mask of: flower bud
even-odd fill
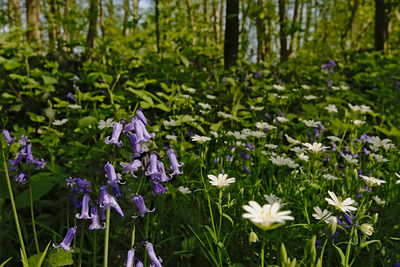
[[[330,237],[335,233],[337,226],[337,218],[335,217],[331,217],[328,225],[326,233],[328,237]]]
[[[259,241],[257,234],[255,232],[251,231],[251,233],[249,235],[249,243],[254,243]]]

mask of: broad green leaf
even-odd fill
[[[180,54],[180,58],[182,62],[185,66],[187,69],[189,66],[189,61],[185,56],[181,55]]]
[[[54,78],[49,76],[44,75],[40,77],[42,78],[45,85],[49,85],[56,84],[58,82],[57,79]]]
[[[30,112],[26,112],[26,114],[28,114],[30,118],[33,122],[43,122],[45,121],[45,117],[41,115],[38,115],[34,113]]]
[[[17,68],[21,66],[21,65],[17,58],[13,58],[6,60],[6,61],[4,65],[4,68],[7,70],[12,70]]]
[[[52,173],[44,172],[31,176],[30,178],[32,185],[32,197],[33,201],[39,200],[40,198],[48,193],[53,186],[55,181],[54,176]],[[30,205],[29,194],[29,189],[26,189],[16,197],[15,201],[17,206],[20,208],[28,207]]]
[[[46,263],[51,267],[55,267],[71,265],[73,264],[73,259],[72,255],[74,255],[70,252],[67,252],[62,249],[58,248],[60,249],[53,250],[48,256],[46,260]]]
[[[85,128],[89,126],[89,125],[96,124],[97,122],[97,118],[96,118],[92,116],[87,116],[82,118],[78,121],[78,124],[80,128]]]

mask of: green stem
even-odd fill
[[[110,209],[107,209],[106,212],[106,225],[105,232],[104,249],[104,258],[103,265],[104,267],[108,267],[108,252],[109,240],[110,216]]]
[[[350,254],[351,246],[354,230],[354,225],[351,229],[350,238],[349,242],[347,246],[346,251],[345,266],[347,267],[349,266],[349,262]]]
[[[82,255],[84,239],[84,229],[83,227],[81,232],[80,239],[80,245],[78,261],[78,266],[81,267],[82,265]]]
[[[93,267],[96,267],[97,265],[97,233],[96,230],[94,234],[93,249]]]
[[[32,224],[34,237],[35,245],[38,254],[40,251],[37,236],[36,228],[35,223],[34,212],[33,205],[32,188],[32,184],[30,181],[29,186],[29,190],[30,204],[30,208]]]
[[[4,170],[9,194],[12,207],[15,223],[17,230],[19,240],[22,252],[25,258],[27,258],[27,256],[23,239],[20,226],[17,212],[14,199],[10,180],[8,172],[7,165],[5,158],[4,151],[2,145],[0,144],[1,149],[2,153],[3,163]]]
[[[264,254],[264,250],[266,242],[266,237],[267,236],[263,235],[263,239],[261,251],[260,255],[261,265],[259,266],[264,267],[264,258],[265,258]]]
[[[131,248],[132,248],[135,242],[135,223],[133,226],[131,237]]]

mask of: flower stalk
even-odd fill
[[[109,237],[109,232],[110,226],[109,228],[110,222],[110,209],[107,209],[106,212],[106,225],[105,232],[104,249],[104,258],[103,265],[104,267],[108,267],[108,255]]]

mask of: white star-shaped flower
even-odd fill
[[[235,182],[235,178],[228,178],[227,180],[228,175],[226,174],[219,174],[218,177],[214,175],[210,174],[207,176],[210,180],[210,182],[211,184],[219,189],[221,189],[229,186],[230,184]]]
[[[328,195],[329,194],[331,198],[325,198],[326,201],[331,205],[332,205],[337,209],[343,211],[341,212],[346,212],[353,211],[357,210],[357,208],[352,206],[350,206],[356,202],[353,199],[349,198],[347,198],[343,201],[339,198],[336,196],[334,192],[328,191]]]
[[[58,126],[64,125],[68,120],[69,119],[64,119],[60,120],[56,120],[52,122],[53,125]]]
[[[331,217],[332,217],[330,212],[324,208],[323,212],[319,206],[315,206],[317,207],[313,207],[315,213],[311,215],[317,220],[322,220],[328,224],[330,221]]]
[[[199,143],[203,143],[207,141],[210,141],[211,139],[210,137],[204,136],[195,135],[191,137],[193,139],[191,140]]]

